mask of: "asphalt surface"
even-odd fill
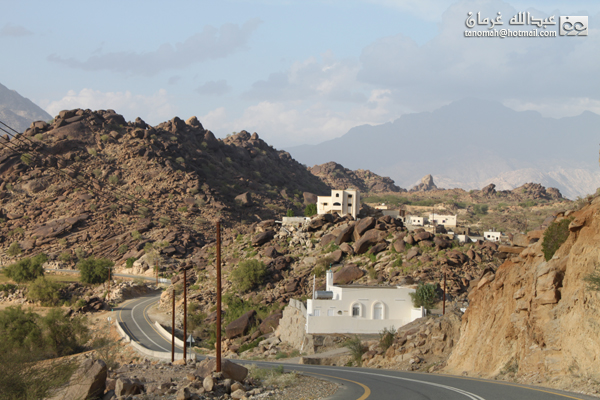
[[[342,386],[329,400],[372,400],[387,399],[420,400],[444,399],[453,400],[501,400],[512,399],[535,400],[556,400],[563,399],[598,400],[597,397],[582,395],[539,387],[521,385],[513,383],[455,376],[375,369],[307,365],[237,360],[232,360],[237,363],[252,364],[267,368],[282,365],[286,371],[294,371],[334,381]],[[159,300],[160,291],[127,302],[117,310],[117,319],[123,322],[131,337],[149,349],[161,351],[171,351],[170,341],[163,337],[156,331],[147,314],[147,309]],[[175,348],[179,353],[183,350]]]

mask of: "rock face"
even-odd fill
[[[252,310],[247,312],[237,319],[231,322],[226,328],[226,337],[229,339],[244,335],[248,330],[253,322],[257,311]]]
[[[351,282],[364,276],[365,272],[353,264],[350,264],[345,266],[335,273],[333,279],[334,284],[341,285],[351,283]]]
[[[597,233],[600,229],[600,199],[596,198],[591,204],[568,216],[577,221],[567,240],[556,252],[551,260],[546,261],[542,252],[542,241],[530,244],[517,254],[512,254],[498,269],[495,274],[487,272],[469,295],[470,304],[463,318],[461,338],[448,361],[446,372],[477,371],[476,376],[491,377],[513,373],[515,379],[535,376],[536,381],[559,387],[569,387],[582,377],[596,376],[600,368],[600,326],[590,321],[600,310],[597,293],[588,289],[584,278],[597,271],[595,262],[600,256],[600,249],[597,245]],[[557,221],[564,217],[559,213]]]
[[[354,171],[345,168],[341,165],[334,162],[327,163],[314,166],[308,170],[321,179],[332,188],[348,188],[352,187],[357,189],[362,193],[404,192],[405,190],[395,185],[394,181],[388,177],[382,177],[368,170],[361,169]]]
[[[431,174],[427,175],[421,179],[421,183],[417,185],[410,189],[411,192],[418,191],[428,191],[438,189],[433,180],[433,178]]]
[[[98,399],[102,397],[105,388],[107,376],[107,367],[104,361],[87,359],[80,364],[80,365],[73,375],[69,383],[66,388],[52,398],[52,400],[65,399]]]

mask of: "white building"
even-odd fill
[[[360,208],[360,191],[351,189],[349,190],[332,190],[331,196],[317,196],[317,214],[325,214],[335,212],[342,216],[348,214],[352,215],[353,218],[356,219]]]
[[[423,226],[424,224],[424,218],[419,216],[418,216],[408,215],[410,216],[406,216],[404,221],[406,225],[419,226]]]
[[[501,238],[501,232],[493,231],[485,231],[484,234],[484,239],[487,240],[495,242],[499,242]]]
[[[456,227],[457,225],[457,215],[451,215],[433,214],[429,214],[429,215],[428,219],[430,224],[439,225],[444,225],[444,227],[453,226],[451,227]]]
[[[410,295],[415,289],[397,286],[380,287],[357,285],[333,286],[333,272],[329,270],[326,277],[326,292],[318,292],[323,299],[311,299],[307,301],[306,334],[345,333],[364,334],[381,332],[385,328],[398,328],[424,316],[426,311],[422,308],[414,308]]]

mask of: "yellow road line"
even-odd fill
[[[364,392],[362,396],[357,399],[358,400],[363,400],[367,399],[370,395],[371,391],[369,387],[359,382],[339,377],[316,373],[307,371],[305,373],[327,377],[346,381],[353,383],[360,386],[364,389]]]

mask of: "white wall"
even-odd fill
[[[344,287],[328,285],[328,290],[334,291],[334,300],[307,300],[307,333],[378,333],[384,328],[393,327],[398,328],[422,316],[423,310],[413,308],[410,293],[416,290],[404,287]],[[379,304],[382,308],[383,314],[381,319],[374,319],[375,307]],[[358,305],[360,309],[360,316],[352,316],[353,305]]]
[[[430,214],[429,214],[429,223],[432,224],[435,220],[435,224],[439,225],[450,226],[457,226],[457,216],[455,215]]]
[[[354,219],[356,219],[360,208],[360,192],[357,190],[332,190],[331,196],[317,196],[317,214],[324,214],[332,212],[336,212],[340,215],[344,215],[348,214],[352,215]]]
[[[501,232],[493,231],[486,231],[485,233],[484,231],[484,236],[485,240],[493,241],[495,242],[500,241],[501,236]]]

